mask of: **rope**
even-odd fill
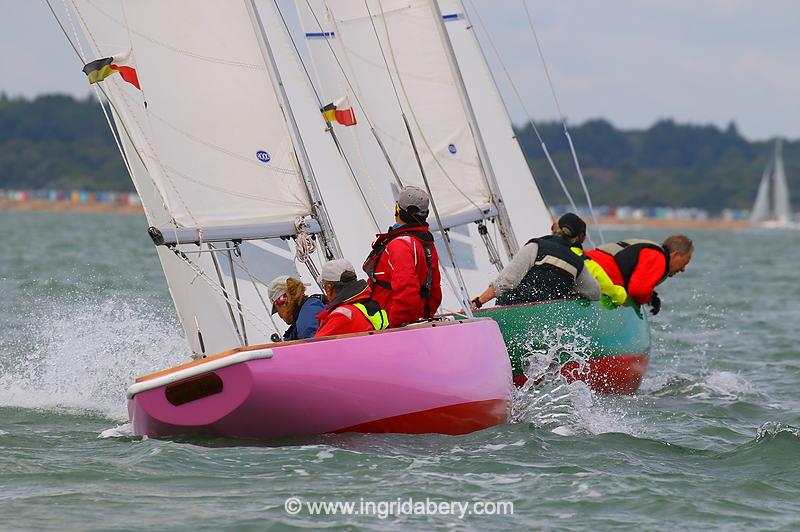
[[[571,136],[568,130],[566,118],[562,110],[554,87],[540,42],[537,35],[526,0],[521,0],[527,16],[528,24],[536,44],[550,90],[560,117],[579,179],[586,198],[588,207],[595,227],[600,237],[601,242],[605,241],[602,230],[598,222],[589,191],[588,190]]]
[[[294,225],[296,233],[295,241],[296,247],[295,260],[301,262],[305,262],[309,260],[310,254],[314,252],[316,248],[316,244],[313,238],[309,234],[304,231],[305,223],[304,218],[299,216],[295,219],[295,223]]]

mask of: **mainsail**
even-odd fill
[[[343,147],[356,168],[360,183],[381,199],[379,204],[392,206],[393,186],[409,184],[423,186],[412,143],[413,137],[433,194],[447,228],[497,215],[493,194],[480,160],[476,138],[464,107],[429,0],[400,1],[396,0],[342,0],[335,2],[312,0],[296,2],[323,97],[331,102],[347,94],[354,106],[359,123],[340,135]],[[391,222],[391,208],[382,213],[384,222]],[[408,120],[410,135],[403,118]]]
[[[332,210],[348,209],[339,234],[332,230],[322,194],[335,188],[346,191],[352,184],[307,88],[298,86],[299,66],[291,57],[287,37],[270,8],[258,14],[252,1],[170,1],[72,0],[72,6],[91,50],[89,59],[130,52],[141,84],[141,92],[114,75],[103,82],[132,177],[142,199],[155,241],[171,245],[157,248],[178,313],[194,353],[218,352],[235,346],[266,342],[273,330],[263,284],[276,274],[294,272],[294,246],[267,238],[290,237],[301,231],[319,231],[330,255],[366,255],[372,223],[362,204],[329,203]],[[292,89],[291,97],[281,91],[280,75]],[[271,55],[272,46],[280,51],[280,61]]]
[[[531,236],[549,233],[551,220],[516,139],[507,114],[471,28],[467,25],[461,4],[453,1],[417,0],[413,1],[303,0],[296,3],[321,93],[327,101],[346,95],[354,102],[360,123],[341,132],[340,143],[357,170],[358,178],[366,192],[381,198],[373,204],[391,206],[391,190],[401,183],[421,184],[412,143],[414,138],[446,228],[457,228],[450,233],[461,271],[470,291],[482,291],[492,278],[491,258],[502,260],[495,248],[505,248],[507,258]],[[474,225],[490,218],[498,223]],[[409,120],[411,132],[407,131],[404,116]]]
[[[549,233],[552,221],[550,213],[542,197],[518,142],[505,106],[483,55],[473,26],[468,19],[461,0],[438,0],[459,67],[492,165],[503,201],[520,246],[532,237]]]

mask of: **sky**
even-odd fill
[[[589,119],[603,118],[622,128],[646,128],[658,120],[670,118],[682,123],[728,125],[732,120],[747,139],[762,140],[777,136],[800,139],[800,0],[526,0],[561,108],[569,124],[577,124]],[[47,93],[66,93],[81,97],[90,94],[81,66],[43,0],[0,0],[0,91],[12,96],[32,97]],[[558,116],[521,0],[464,0],[515,124],[525,124],[526,118],[491,47],[493,42],[535,121],[552,120]],[[59,7],[63,0],[50,0]]]

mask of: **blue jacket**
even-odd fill
[[[303,339],[309,338],[314,336],[318,327],[317,314],[321,313],[326,307],[320,294],[316,294],[308,296],[299,309],[291,326],[285,332],[283,337],[285,341]]]

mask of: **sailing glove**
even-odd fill
[[[661,308],[661,302],[660,298],[656,292],[653,292],[651,298],[650,302],[651,308],[651,314],[656,315],[660,312]]]

